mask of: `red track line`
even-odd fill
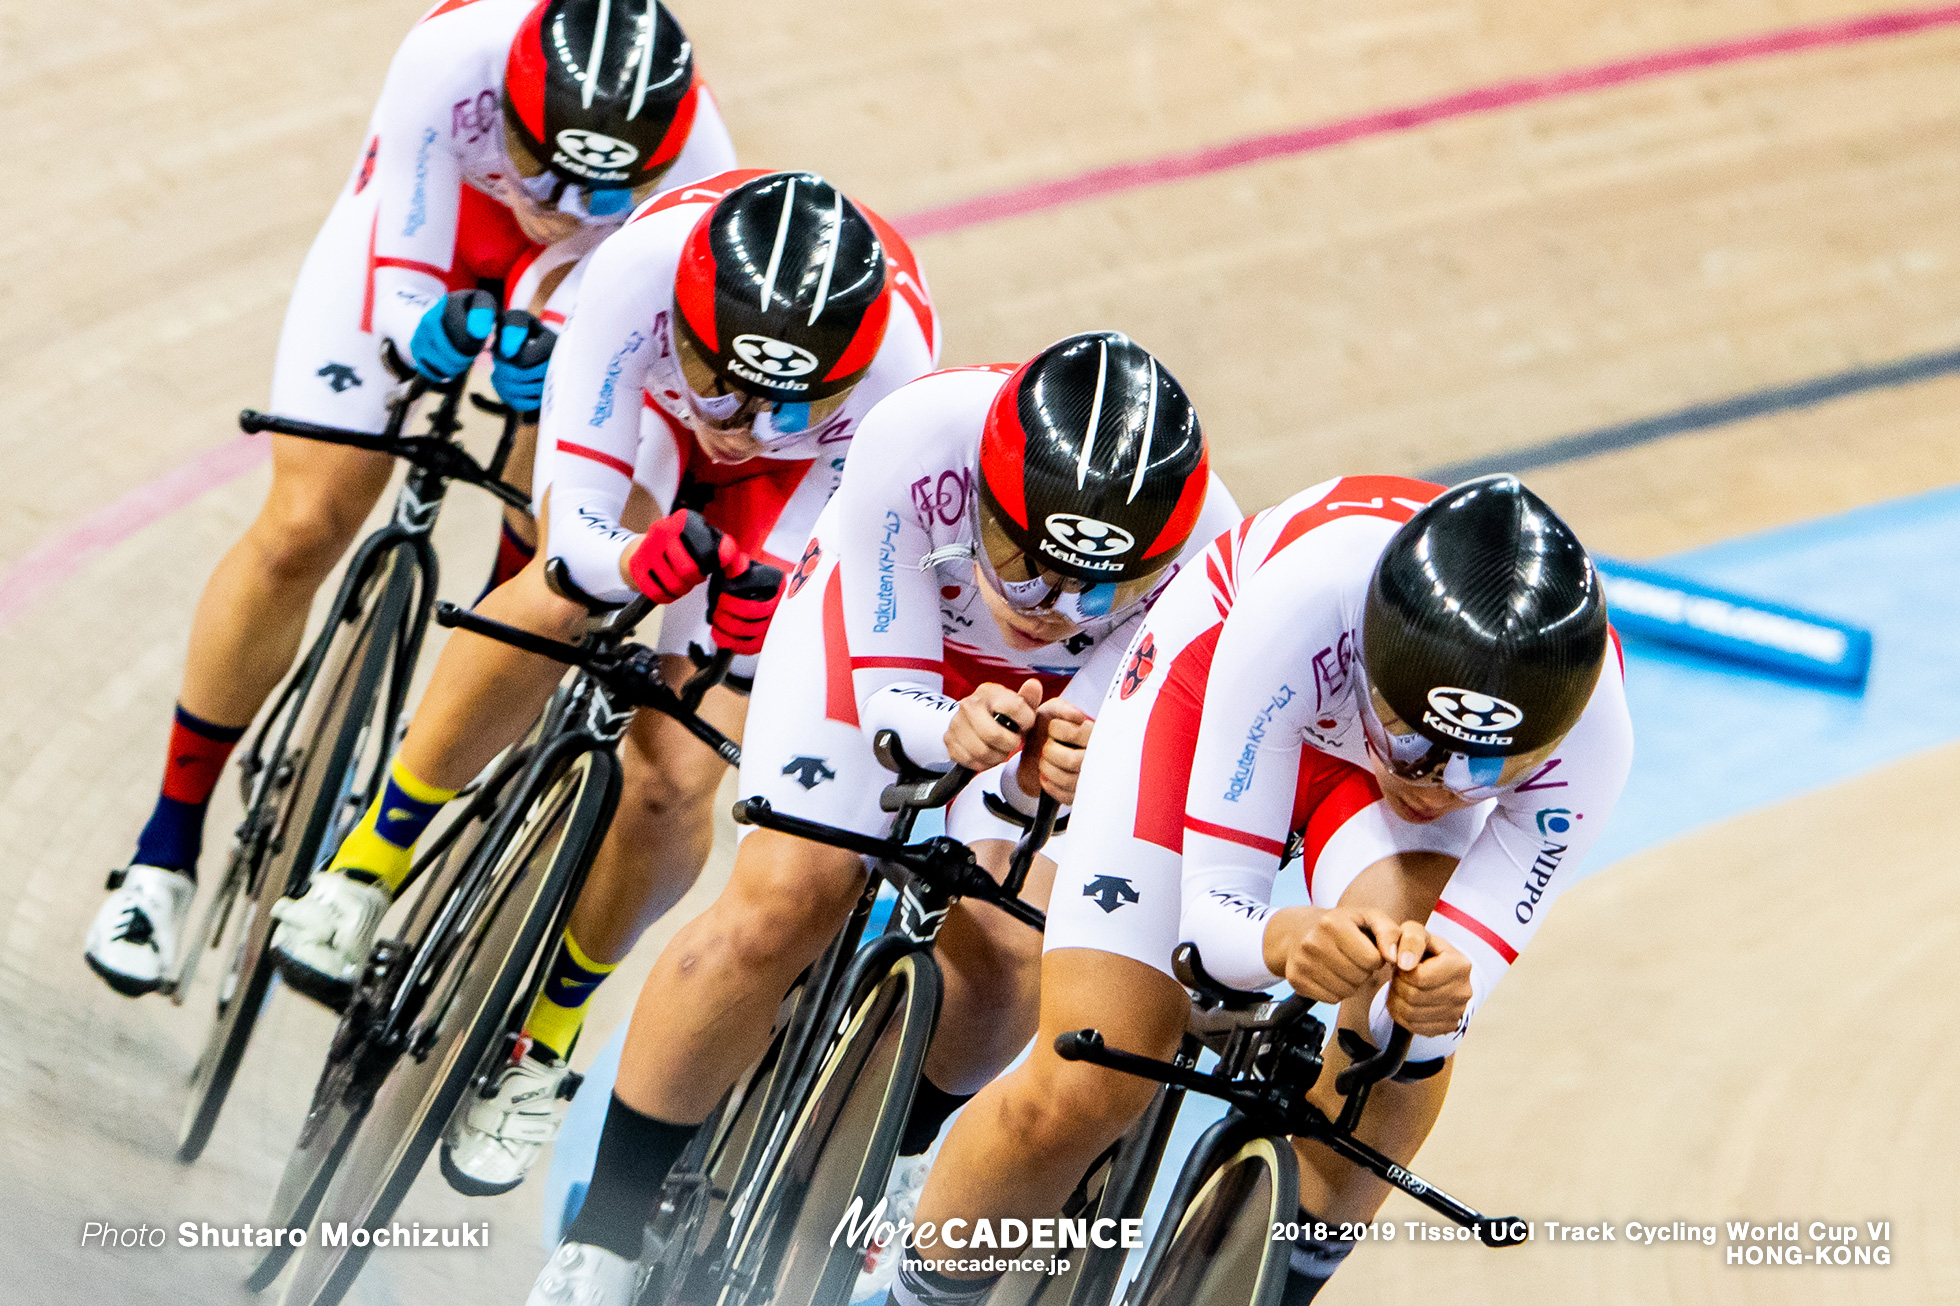
[[[0,573],[0,626],[4,626],[45,590],[77,571],[87,560],[263,462],[270,452],[269,441],[241,435],[225,444],[207,450],[48,537]]]
[[[1821,47],[1839,46],[1960,24],[1959,4],[1924,10],[1901,11],[1787,29],[1478,88],[1419,103],[1296,129],[1248,137],[1193,151],[1095,169],[1069,177],[1027,185],[907,215],[895,223],[910,238],[939,234],[1138,188],[1205,175],[1271,159],[1293,156],[1454,118],[1651,79],[1675,73]]]
[[[1099,168],[1070,177],[1023,186],[907,215],[895,224],[908,237],[930,236],[1134,189],[1314,151],[1445,120],[1725,64],[1812,49],[1853,44],[1960,24],[1960,3],[1928,9],[1896,11],[1737,38],[1471,90],[1416,104],[1137,162]],[[0,573],[0,627],[7,623],[45,590],[72,574],[94,555],[257,465],[267,456],[268,443],[242,437],[205,453],[47,538]]]

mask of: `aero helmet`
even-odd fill
[[[1061,594],[1085,595],[1078,616],[1094,616],[1121,609],[1149,594],[1188,540],[1204,502],[1209,479],[1207,445],[1195,410],[1180,384],[1150,353],[1121,332],[1092,332],[1070,336],[1044,350],[1012,374],[992,401],[984,427],[978,461],[979,560],[990,565],[995,586],[1016,608],[1052,607]]]
[[[542,0],[522,22],[507,57],[502,107],[512,151],[572,185],[591,189],[626,190],[651,186],[665,173],[689,135],[699,99],[690,44],[670,12],[657,0]]]
[[[809,173],[776,172],[756,177],[728,192],[696,224],[683,244],[675,281],[675,340],[697,413],[720,426],[747,425],[760,413],[771,413],[774,432],[787,435],[834,412],[872,362],[882,342],[890,313],[885,252],[870,222],[856,206],[822,177]]]
[[[1458,791],[1514,782],[1500,759],[1524,757],[1553,746],[1578,722],[1604,665],[1609,622],[1600,581],[1588,554],[1568,526],[1537,496],[1511,475],[1493,475],[1470,480],[1440,493],[1394,533],[1376,564],[1366,601],[1361,638],[1365,678],[1380,701],[1362,719],[1377,726],[1385,708],[1413,733],[1400,737],[1384,760],[1407,779],[1448,766],[1453,755],[1461,776],[1443,781]]]

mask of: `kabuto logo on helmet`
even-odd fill
[[[631,144],[598,132],[580,129],[564,129],[557,134],[557,145],[577,161],[598,168],[620,168],[638,157],[638,150]]]
[[[1524,714],[1516,705],[1494,696],[1455,687],[1439,687],[1429,690],[1427,697],[1429,711],[1425,712],[1423,724],[1448,736],[1481,745],[1502,745],[1514,742],[1507,733],[1523,722]]]
[[[781,386],[816,369],[820,360],[811,352],[798,346],[766,335],[750,333],[736,336],[731,344],[739,360],[756,374],[748,378]],[[732,365],[731,369],[743,376],[742,367]]]
[[[1092,558],[1110,558],[1129,552],[1134,546],[1134,537],[1120,527],[1076,513],[1059,512],[1050,514],[1046,519],[1047,529],[1063,547]]]

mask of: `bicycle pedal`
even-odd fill
[[[117,891],[123,886],[127,873],[127,867],[114,869],[108,874],[105,887],[110,891]]]
[[[556,1097],[569,1101],[573,1099],[584,1081],[584,1076],[576,1072],[568,1072],[561,1084]]]

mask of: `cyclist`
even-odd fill
[[[538,506],[546,543],[538,558],[479,604],[482,614],[542,634],[576,639],[588,609],[551,589],[546,565],[562,563],[560,586],[575,596],[622,604],[638,591],[667,605],[656,646],[667,681],[678,685],[717,644],[740,654],[727,683],[704,698],[699,714],[738,739],[746,713],[745,692],[783,576],[835,488],[856,426],[876,401],[931,369],[939,344],[938,324],[913,254],[887,223],[811,173],[738,170],[654,198],[593,256],[582,301],[553,357],[543,415]],[[593,993],[646,927],[685,893],[706,861],[724,761],[666,716],[641,713],[621,746],[625,789],[514,1058],[488,1096],[472,1095],[445,1139],[441,1163],[453,1186],[478,1195],[513,1188],[557,1127],[571,1091],[567,1059]],[[411,861],[413,843],[443,805],[533,721],[562,675],[562,665],[461,630],[446,645],[383,791],[303,897],[280,904],[272,946],[289,981],[323,995],[350,984]]]
[[[946,813],[949,834],[968,843],[998,879],[1021,828],[989,809],[988,792],[1025,814],[1043,789],[1068,803],[1097,704],[1146,603],[1179,564],[1239,517],[1228,493],[1210,472],[1200,421],[1181,387],[1153,356],[1121,333],[1070,335],[1019,367],[953,368],[908,385],[870,414],[851,452],[842,483],[797,566],[763,655],[740,792],[766,796],[777,810],[875,835],[888,827],[877,800],[890,775],[876,763],[870,740],[881,727],[894,729],[914,762],[982,771]],[[534,1303],[623,1301],[650,1201],[688,1138],[742,1071],[762,1054],[782,995],[843,924],[865,880],[858,856],[774,832],[745,831],[728,888],[666,947],[648,980],[633,1020],[586,1202],[531,1296]],[[1014,1057],[1034,1029],[1036,938],[1000,912],[955,906],[937,941],[946,976],[942,1022],[899,1150],[912,1158],[926,1152],[947,1116]],[[1039,858],[1023,896],[1045,900],[1054,864]]]
[[[504,303],[560,325],[577,293],[582,258],[656,187],[701,179],[735,166],[733,146],[677,22],[657,0],[447,0],[425,16],[404,40],[391,66],[357,163],[305,260],[282,330],[268,407],[282,416],[370,432],[383,431],[392,381],[377,360],[386,338],[427,378],[446,381],[463,373],[494,324],[487,308],[465,332],[444,328],[445,294],[500,285]],[[156,806],[84,942],[87,961],[115,990],[133,996],[154,990],[173,969],[178,935],[191,903],[207,805],[231,750],[294,660],[314,593],[346,549],[387,482],[394,461],[382,454],[273,435],[273,486],[255,522],[219,563],[200,600]],[[500,397],[521,413],[536,412],[545,366],[519,367],[522,333],[498,333],[491,381]],[[508,514],[496,575],[513,573],[529,550],[522,514]],[[506,473],[521,485],[530,472],[532,427],[526,426]]]
[[[1354,477],[1323,483],[1251,518],[1176,579],[1132,639],[1085,765],[1044,942],[1042,1026],[1028,1062],[984,1091],[950,1132],[916,1209],[918,1223],[1052,1216],[1092,1160],[1143,1112],[1152,1083],[1054,1055],[1056,1034],[1095,1026],[1115,1049],[1168,1058],[1186,1025],[1188,997],[1168,972],[1175,944],[1194,941],[1207,971],[1226,983],[1261,989],[1284,978],[1297,992],[1340,1005],[1339,1023],[1382,1044],[1396,1020],[1416,1034],[1406,1071],[1371,1095],[1358,1134],[1403,1163],[1414,1154],[1440,1111],[1453,1055],[1476,1009],[1536,931],[1606,821],[1631,766],[1631,728],[1597,574],[1571,530],[1515,478],[1498,475],[1446,489],[1396,477]],[[1322,1148],[1301,1149],[1302,1221],[1335,1224],[1372,1217],[1388,1187]],[[907,1266],[892,1294],[904,1306],[973,1302],[993,1281]],[[1309,1301],[1352,1245],[1308,1233],[1294,1249],[1287,1303]],[[1299,837],[1310,905],[1273,909],[1271,889],[1289,836]],[[1345,1058],[1331,1042],[1317,1094],[1327,1095]]]

